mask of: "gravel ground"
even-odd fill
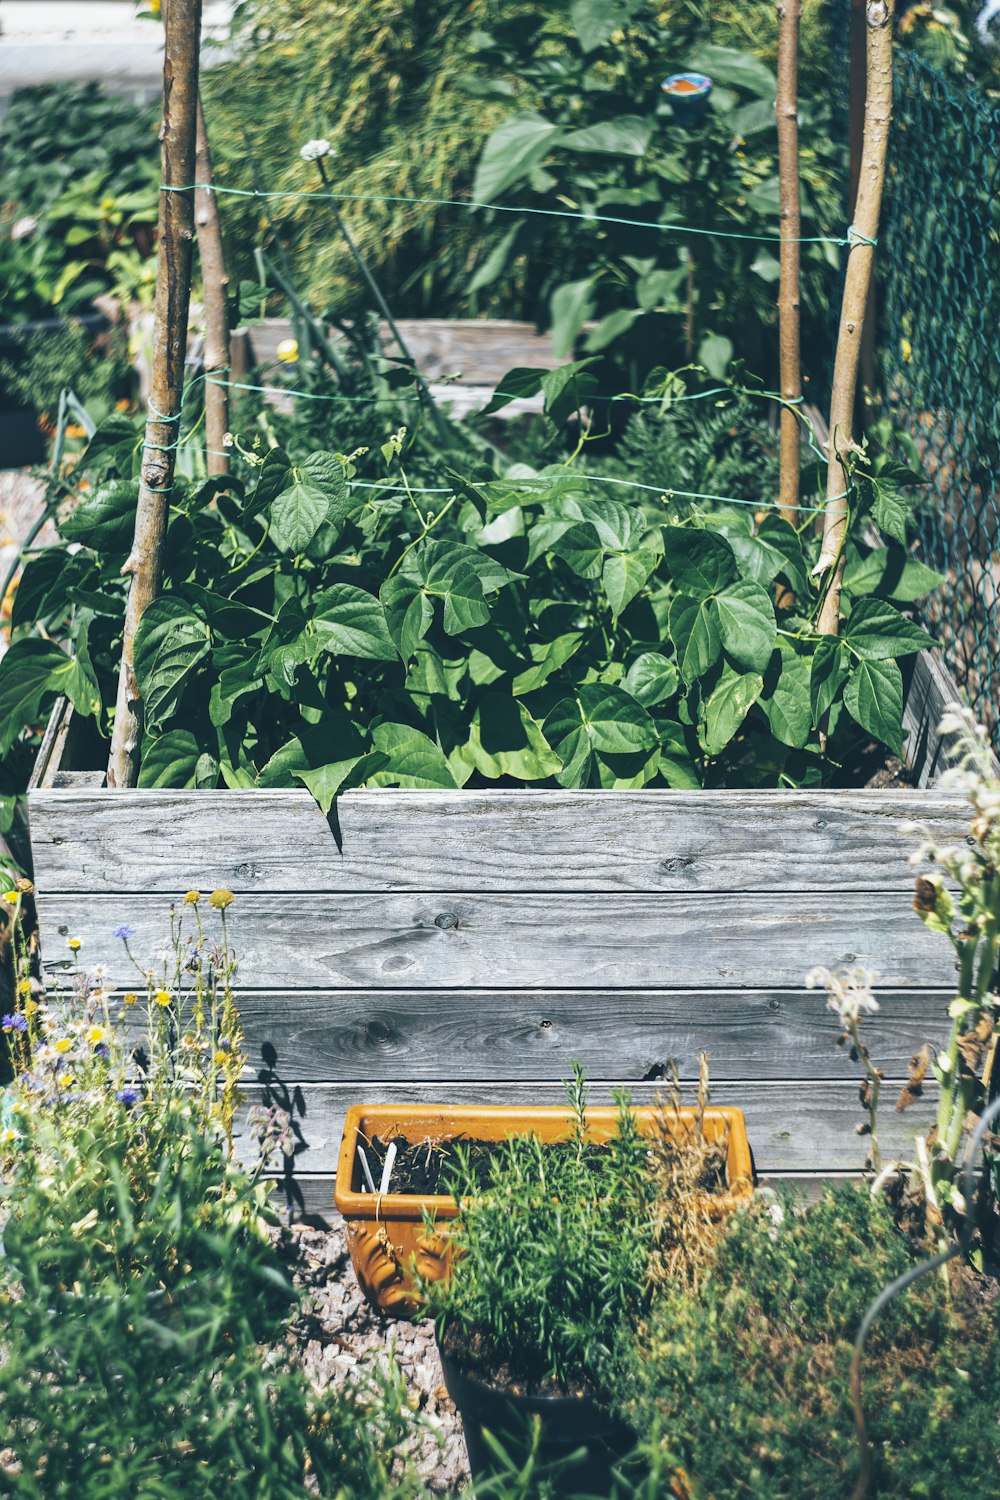
[[[409,1388],[412,1405],[425,1421],[414,1457],[419,1472],[434,1494],[453,1494],[469,1480],[467,1456],[459,1418],[445,1390],[431,1320],[412,1323],[382,1318],[366,1301],[354,1276],[343,1230],[337,1226],[329,1230],[295,1229],[298,1253],[295,1278],[308,1294],[301,1325],[306,1335],[301,1358],[305,1369],[319,1390],[339,1386],[352,1379],[362,1359],[382,1356],[387,1362],[390,1351]]]

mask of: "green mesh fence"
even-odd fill
[[[938,72],[909,53],[896,52],[895,102],[885,209],[879,240],[879,330],[881,409],[914,440],[930,484],[919,519],[924,560],[945,574],[948,581],[928,603],[926,622],[942,642],[948,664],[1000,749],[1000,368],[1000,111],[992,110],[976,90],[958,90]]]

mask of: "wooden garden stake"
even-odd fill
[[[203,278],[206,334],[204,352],[207,471],[209,475],[226,475],[230,470],[224,441],[229,428],[229,389],[221,382],[230,379],[230,342],[228,320],[228,282],[216,193],[212,189],[213,178],[210,149],[200,96],[197,107],[196,157],[195,178],[198,184],[208,185],[197,192],[196,217],[199,256]]]
[[[780,389],[783,400],[798,405],[802,395],[800,344],[800,245],[801,223],[798,134],[798,50],[801,0],[779,0],[779,45],[776,106],[779,167],[781,243],[780,248],[779,318]],[[795,525],[799,500],[801,441],[797,411],[785,404],[780,412],[780,455],[779,508],[783,518]]]
[[[107,780],[110,788],[136,785],[142,722],[142,709],[133,666],[136,629],[144,611],[160,589],[170,490],[175,468],[175,446],[178,442],[186,347],[195,212],[193,189],[195,166],[201,0],[172,0],[164,9],[164,63],[161,138],[161,181],[167,190],[160,193],[158,220],[158,248],[151,389],[132,550],[121,572],[132,577],[125,618],[117,701]]]
[[[822,550],[814,573],[825,578],[825,589],[818,621],[820,633],[838,634],[849,504],[847,460],[854,446],[853,423],[862,341],[880,216],[893,98],[893,0],[867,0],[865,15],[867,34],[867,80],[862,154],[836,352],[831,401],[828,476]]]

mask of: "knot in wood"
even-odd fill
[[[456,914],[450,912],[446,912],[438,915],[434,920],[434,925],[442,930],[449,930],[457,927],[459,919]]]
[[[866,11],[867,25],[872,28],[880,28],[886,25],[889,19],[889,7],[885,0],[869,0]]]

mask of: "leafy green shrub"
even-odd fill
[[[456,1229],[448,1234],[456,1250],[452,1278],[427,1286],[428,1306],[443,1327],[462,1332],[487,1370],[507,1369],[514,1378],[539,1387],[553,1381],[565,1388],[602,1386],[619,1329],[633,1326],[646,1303],[648,1258],[655,1237],[651,1204],[656,1187],[648,1167],[648,1145],[639,1134],[627,1098],[620,1098],[617,1133],[598,1154],[585,1148],[585,1088],[580,1072],[568,1087],[573,1151],[549,1151],[533,1134],[511,1137],[498,1152],[485,1189],[470,1169],[463,1173],[461,1149],[457,1145],[453,1192],[465,1205]]]
[[[871,737],[901,751],[902,676],[896,659],[921,650],[930,639],[898,610],[939,580],[906,551],[906,475],[879,460],[855,473],[845,592],[848,620],[839,638],[819,636],[814,628],[823,588],[812,575],[819,541],[804,523],[798,530],[768,507],[675,505],[668,493],[642,506],[568,463],[496,471],[492,464],[440,465],[434,484],[412,486],[405,466],[410,438],[404,427],[382,444],[382,478],[374,454],[317,452],[295,461],[282,449],[240,445],[250,482],[178,483],[173,493],[162,596],[148,609],[137,638],[136,669],[145,707],[142,785],[309,786],[326,810],[339,789],[359,784],[446,787],[502,782],[584,787],[816,784],[850,772],[852,756]],[[105,724],[113,699],[125,585],[119,572],[132,540],[137,439],[129,424],[114,420],[100,431],[75,472],[90,485],[60,524],[65,543],[27,564],[14,606],[16,640],[0,666],[0,750],[8,751],[57,690]],[[594,393],[594,377],[586,361],[548,372],[512,372],[504,387],[542,388],[553,432]],[[894,541],[873,553],[861,537],[870,515]],[[51,637],[70,634],[75,648],[67,656]]]
[[[156,111],[105,95],[97,83],[60,83],[16,90],[0,125],[0,267],[0,321],[13,322],[85,310],[96,295],[109,291],[128,297],[152,286],[149,257],[157,214],[158,155]]]
[[[778,1227],[761,1206],[738,1216],[718,1250],[713,1270],[694,1294],[665,1290],[628,1355],[623,1409],[638,1431],[657,1435],[660,1453],[690,1475],[690,1497],[757,1497],[761,1500],[823,1500],[831,1494],[849,1493],[859,1465],[847,1384],[851,1343],[870,1298],[911,1263],[912,1249],[897,1230],[886,1202],[854,1186],[828,1192],[819,1204],[797,1214],[788,1202]],[[971,1281],[954,1278],[949,1299],[939,1279],[924,1279],[884,1311],[870,1336],[864,1364],[864,1397],[874,1451],[873,1494],[917,1500],[955,1492],[994,1493],[997,1483],[996,1427],[1000,1398],[1000,1346],[995,1311]]]
[[[718,375],[736,348],[757,369],[767,368],[777,271],[778,200],[773,73],[757,57],[713,42],[697,20],[636,0],[613,7],[584,4],[535,12],[529,21],[516,14],[493,19],[480,45],[499,92],[517,78],[530,97],[489,136],[479,161],[472,195],[479,201],[509,203],[500,244],[471,283],[476,287],[506,275],[523,259],[531,269],[528,290],[540,321],[551,322],[556,352],[567,352],[580,334],[584,352],[611,354],[633,388],[654,365],[698,358]],[[840,237],[844,232],[836,187],[839,163],[822,110],[813,103],[805,113],[802,135],[803,235]],[[803,244],[802,300],[805,311],[804,347],[824,346],[835,245]],[[701,69],[716,81],[705,123],[693,129],[677,125],[660,88],[664,76],[680,67]],[[545,216],[570,210],[566,223]]]
[[[223,914],[218,937],[200,918],[196,893],[190,893],[164,963],[147,972],[145,1025],[132,1021],[143,1008],[136,995],[111,996],[100,973],[77,970],[71,999],[39,999],[36,984],[21,977],[15,1010],[2,1019],[18,1068],[9,1120],[0,1139],[0,1305],[0,1406],[4,1410],[0,1486],[5,1494],[48,1500],[71,1496],[176,1495],[208,1500],[220,1493],[289,1500],[321,1491],[380,1500],[398,1492],[391,1473],[394,1447],[409,1431],[399,1382],[360,1383],[343,1394],[317,1395],[294,1360],[289,1328],[298,1300],[285,1271],[264,1186],[234,1161],[230,1136],[235,1089],[244,1061],[229,981],[236,962],[227,944],[224,915],[230,893],[219,891],[209,899]]]

